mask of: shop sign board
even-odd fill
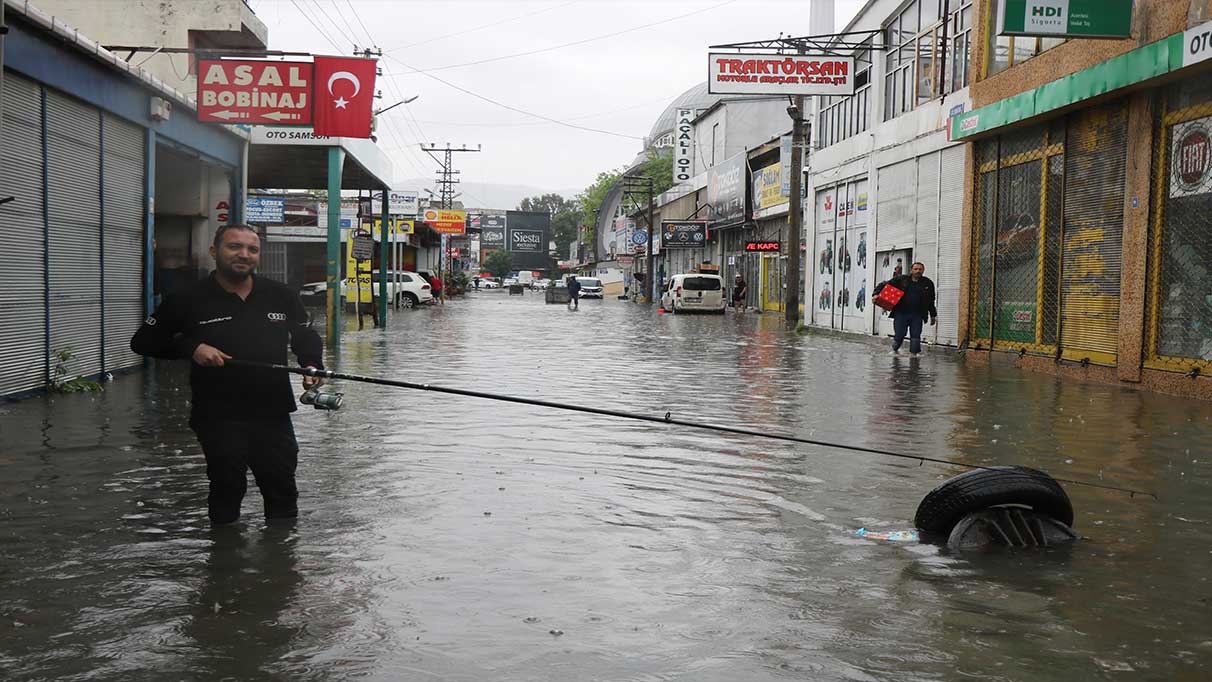
[[[668,248],[693,248],[703,246],[706,242],[707,220],[687,220],[685,221],[662,221],[661,225],[662,231],[662,242]]]
[[[466,212],[461,210],[435,209],[424,209],[422,219],[440,234],[464,234],[466,229]]]
[[[782,193],[783,182],[782,177],[782,163],[775,163],[753,172],[753,191],[752,198],[755,212],[789,202],[789,198]]]
[[[1212,21],[1194,27],[1184,32],[1183,37],[1184,42],[1183,59],[1183,66],[1187,67],[1212,58]]]
[[[544,251],[543,229],[515,229],[510,231],[510,239],[509,250],[514,252],[531,253],[540,253]]]
[[[789,198],[791,189],[791,167],[793,148],[793,137],[790,135],[785,135],[780,138],[780,171],[782,184],[781,185],[781,196],[785,198]]]
[[[197,100],[198,120],[202,122],[237,124],[312,125],[312,94],[313,64],[309,62],[198,59]]]
[[[1002,0],[998,17],[998,34],[1004,36],[1028,36],[1062,38],[1130,38],[1134,0]]]
[[[693,127],[691,123],[694,117],[694,109],[677,109],[677,115],[675,133],[673,165],[673,179],[676,184],[690,181],[693,175],[693,160],[692,156],[693,144]]]
[[[633,245],[638,246],[643,246],[647,244],[648,238],[647,229],[637,229],[632,233],[631,240]]]
[[[419,208],[419,193],[414,190],[408,190],[404,191],[389,191],[389,204],[388,208],[391,215],[404,216],[415,216]],[[382,213],[380,208],[375,214]]]
[[[506,216],[502,215],[483,215],[480,222],[481,236],[480,240],[482,248],[503,248],[506,243],[506,226],[507,228]]]
[[[745,218],[746,164],[746,152],[742,151],[711,168],[708,173],[707,190],[707,201],[711,206],[712,220],[715,224],[738,222]]]
[[[781,55],[754,53],[709,53],[708,85],[710,94],[822,95],[853,96],[855,88],[854,58],[849,56],[815,55]]]
[[[246,203],[245,218],[248,223],[280,223],[284,221],[285,207],[285,199],[273,197],[248,197]]]
[[[777,241],[748,241],[745,245],[745,251],[750,252],[776,252],[781,250],[781,242]]]
[[[1170,197],[1180,197],[1212,193],[1212,117],[1205,117],[1172,126]]]

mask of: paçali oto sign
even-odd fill
[[[1206,117],[1172,126],[1170,197],[1182,197],[1212,193],[1212,117]]]
[[[667,248],[694,248],[703,246],[706,242],[707,220],[687,220],[685,221],[662,221],[661,226],[663,245]]]
[[[312,120],[313,63],[295,62],[199,59],[198,66],[197,92],[198,120],[203,122],[247,124],[310,125]]]
[[[512,229],[509,234],[510,239],[509,250],[514,252],[531,253],[540,253],[544,251],[543,230],[525,229]]]
[[[678,109],[675,134],[673,165],[673,179],[675,183],[689,182],[693,175],[693,127],[691,122],[694,118],[694,109]]]
[[[284,198],[266,197],[249,197],[246,202],[245,221],[252,223],[279,223],[284,222],[285,204]]]
[[[781,163],[775,163],[753,172],[753,194],[752,199],[755,212],[790,202],[789,198],[782,194],[783,181],[781,176],[782,170]]]
[[[803,55],[781,55],[746,53],[709,53],[709,70],[708,79],[709,93],[718,94],[824,95],[853,95],[855,87],[854,58],[847,56]]]
[[[1073,38],[1130,38],[1133,9],[1133,0],[1001,0],[999,7],[998,24],[998,34],[1005,36],[1027,36]]]
[[[428,224],[437,232],[441,234],[464,234],[466,225],[466,212],[461,210],[433,209],[424,209],[422,220]]]

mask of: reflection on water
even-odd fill
[[[978,463],[1021,463],[1069,477],[1156,490],[1159,502],[1069,485],[1084,542],[1070,548],[992,557],[953,556],[930,545],[882,544],[852,536],[854,528],[906,529],[923,494],[955,471],[848,452],[372,386],[344,384],[345,406],[340,412],[299,412],[301,517],[296,528],[263,527],[257,495],[249,497],[242,527],[212,532],[205,520],[205,478],[201,454],[186,425],[188,391],[181,366],[118,378],[103,395],[57,397],[0,406],[0,680],[194,679],[684,680],[921,679],[1204,679],[1212,657],[1209,613],[1212,523],[1209,404],[976,366],[943,352],[913,360],[855,340],[789,335],[775,316],[669,316],[620,301],[584,301],[580,312],[487,291],[464,301],[395,315],[388,331],[349,332],[340,356],[340,370],[717,422]]]

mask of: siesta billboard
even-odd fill
[[[708,78],[709,94],[809,95],[853,95],[855,88],[855,69],[854,58],[849,56],[805,55],[780,55],[749,53],[712,53],[708,55]]]

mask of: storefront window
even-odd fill
[[[885,43],[888,47],[885,69],[884,118],[889,120],[937,98],[967,86],[972,4],[971,0],[919,0],[910,4],[896,17],[890,20],[885,31]]]
[[[870,124],[869,100],[872,52],[867,49],[855,53],[856,85],[855,94],[850,96],[823,96],[818,98],[819,116],[814,136],[817,148],[824,148],[867,130]]]
[[[990,27],[990,45],[988,61],[988,73],[992,75],[1025,61],[1065,42],[1064,38],[1049,38],[1000,36],[996,34],[997,17],[1002,0],[990,0],[990,11],[989,15]]]

